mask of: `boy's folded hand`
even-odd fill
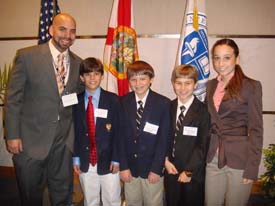
[[[148,180],[150,184],[152,184],[157,183],[160,179],[160,175],[157,174],[153,172],[150,172],[148,176]]]
[[[131,182],[133,178],[131,174],[131,172],[128,168],[127,170],[120,171],[120,177],[122,181],[127,182]]]

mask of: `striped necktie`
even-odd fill
[[[141,122],[142,116],[144,110],[143,103],[141,100],[138,101],[139,107],[137,110],[136,117],[137,130],[139,131]]]
[[[181,111],[178,117],[176,124],[176,132],[180,131],[180,129],[183,123],[184,117],[185,106],[184,108],[183,104],[180,108]]]
[[[184,112],[186,108],[182,105],[180,108],[181,111],[176,122],[175,135],[174,140],[174,144],[172,152],[172,156],[175,157],[175,150],[176,138],[178,135],[178,134],[180,131],[183,125],[184,117]]]

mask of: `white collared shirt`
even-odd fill
[[[145,106],[146,102],[149,92],[149,88],[145,95],[142,99],[138,99],[140,98],[135,94],[135,97],[137,109],[139,108],[139,106],[138,101],[142,101],[143,105],[143,109]]]

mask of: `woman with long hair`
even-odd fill
[[[242,206],[246,205],[248,201],[253,180],[257,180],[259,166],[261,158],[263,139],[262,101],[262,90],[261,83],[246,76],[239,65],[239,49],[236,43],[231,39],[220,39],[214,45],[212,49],[212,58],[213,66],[218,75],[217,77],[209,81],[207,85],[207,95],[206,100],[211,118],[210,143],[207,158],[205,195],[206,206],[213,206],[224,205],[227,206]]]

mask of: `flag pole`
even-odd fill
[[[181,44],[183,41],[182,42],[183,38],[183,34],[182,36],[181,32],[185,30],[184,29],[186,22],[186,14],[188,3],[189,0],[187,0],[185,6],[183,20],[183,22],[180,32],[179,45],[178,43],[177,55],[175,61],[175,66],[180,65],[180,62],[179,64],[178,59],[180,59],[179,55],[181,54],[180,50],[181,48]]]

